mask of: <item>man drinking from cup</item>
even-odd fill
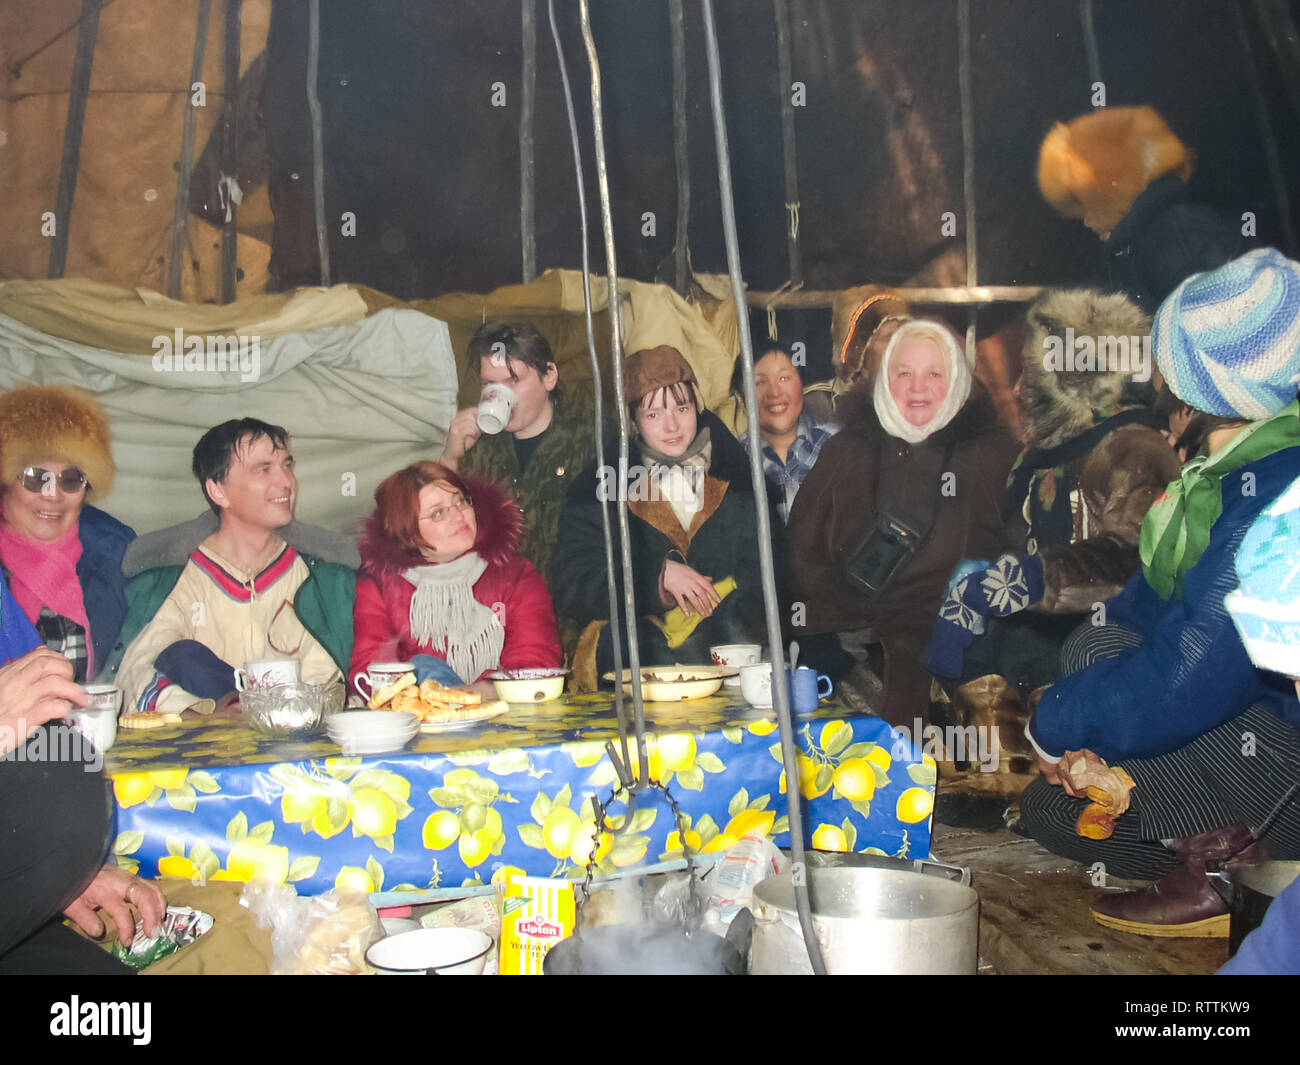
[[[351,653],[354,568],[337,558],[347,552],[329,550],[329,533],[308,528],[317,544],[336,558],[300,551],[280,534],[293,520],[298,485],[286,430],[247,417],[209,429],[194,450],[192,469],[219,521],[218,530],[190,548],[178,526],[144,539],[152,557],[127,559],[138,571],[128,586],[128,616],[123,635],[130,640],[117,678],[130,710],[174,712],[192,709],[205,714],[236,688],[235,668],[244,666],[256,682],[276,660],[293,660],[293,678],[316,685],[339,679]]]
[[[457,473],[473,475],[510,486],[524,514],[525,528],[519,551],[542,575],[546,574],[569,484],[594,456],[594,437],[590,412],[572,400],[559,385],[557,363],[549,343],[532,325],[489,321],[476,331],[467,350],[470,367],[478,370],[483,386],[480,406],[459,410],[450,424],[441,462]]]

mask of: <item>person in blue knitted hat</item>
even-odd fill
[[[1284,674],[1295,681],[1300,696],[1300,479],[1296,480],[1252,525],[1238,550],[1235,567],[1242,587],[1226,596],[1225,605],[1253,662],[1260,669]],[[1247,936],[1232,959],[1219,970],[1221,975],[1300,974],[1300,878],[1275,898],[1260,927]]]
[[[1300,859],[1300,802],[1291,802],[1290,785],[1300,778],[1300,699],[1289,680],[1257,670],[1223,603],[1237,583],[1233,558],[1250,525],[1300,474],[1300,265],[1272,249],[1260,249],[1181,283],[1158,308],[1152,329],[1156,363],[1173,393],[1197,412],[1179,442],[1191,457],[1148,512],[1138,536],[1142,569],[1105,608],[1105,624],[1086,625],[1070,636],[1062,653],[1063,678],[1044,694],[1026,734],[1037,750],[1042,774],[1021,796],[1021,824],[1047,849],[1105,869],[1108,875],[1157,880],[1139,891],[1104,892],[1091,907],[1099,924],[1138,934],[1166,937],[1218,937],[1228,935],[1228,912],[1209,875],[1227,861],[1267,852],[1271,857]],[[1113,815],[1101,826],[1083,816],[1093,787],[1107,793]]]

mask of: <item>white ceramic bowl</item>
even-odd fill
[[[329,738],[343,748],[345,754],[350,756],[386,753],[404,747],[418,732],[420,722],[414,715],[401,712],[360,710],[356,711],[343,711],[327,718],[326,729]]]
[[[563,693],[567,671],[561,668],[534,668],[491,672],[487,678],[492,680],[499,698],[509,703],[528,703],[552,701],[559,698]]]
[[[380,939],[367,950],[366,962],[382,974],[395,975],[477,975],[482,973],[493,944],[492,937],[477,929],[445,928],[421,928]]]
[[[667,666],[646,667],[641,670],[642,696],[645,701],[658,702],[673,702],[701,698],[717,693],[725,677],[737,675],[738,671],[734,666],[700,665],[671,665]],[[631,671],[626,669],[623,674],[625,689],[630,695]],[[604,675],[604,680],[612,682],[615,675],[611,672]]]

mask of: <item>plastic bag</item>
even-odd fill
[[[697,890],[703,901],[702,923],[706,930],[725,936],[727,929],[737,913],[751,904],[753,889],[760,882],[783,871],[788,866],[788,859],[766,836],[746,835],[731,847],[703,877]],[[653,906],[654,915],[657,920],[685,926],[687,905],[689,898],[689,882],[684,874],[670,878],[656,894]]]
[[[299,898],[292,887],[263,880],[253,880],[246,885],[240,902],[272,933],[273,974],[355,974],[367,971],[364,952],[383,935],[377,912],[365,894],[335,890],[310,898]]]
[[[189,907],[169,906],[160,927],[159,936],[152,937],[145,934],[142,922],[138,920],[130,948],[123,947],[120,942],[114,944],[113,955],[129,967],[138,971],[147,967],[194,941],[211,929],[214,920],[211,915]]]

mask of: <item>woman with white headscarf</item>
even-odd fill
[[[843,430],[826,444],[796,498],[789,522],[791,564],[797,593],[790,614],[792,635],[798,639],[867,628],[884,653],[884,717],[893,724],[908,724],[927,715],[930,676],[919,660],[952,570],[961,559],[988,557],[1004,542],[1000,502],[1007,475],[1018,452],[1018,445],[998,424],[992,402],[971,373],[959,338],[941,322],[913,319],[902,325],[887,345],[877,376],[840,400]],[[814,663],[826,640],[812,639]]]

